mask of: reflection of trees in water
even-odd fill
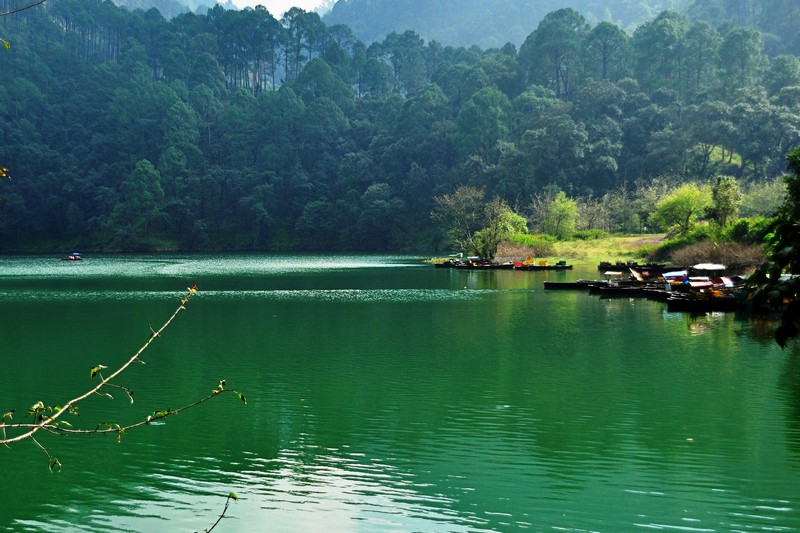
[[[777,385],[785,397],[787,408],[786,432],[789,448],[800,455],[800,346],[795,341],[792,345],[786,348],[789,352],[782,372]]]
[[[780,317],[775,317],[763,316],[755,314],[747,315],[747,327],[743,329],[744,334],[760,343],[758,344],[767,345],[775,342],[775,326],[780,322]]]

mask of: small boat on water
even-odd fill
[[[530,257],[524,261],[510,261],[502,263],[486,260],[476,256],[461,259],[452,257],[443,261],[434,263],[435,268],[446,268],[466,270],[520,270],[527,271],[550,270],[568,270],[574,267],[566,263],[566,261],[559,261],[553,264],[549,264],[546,260],[536,262]]]
[[[72,252],[72,253],[66,256],[61,258],[62,260],[69,261],[78,261],[82,259],[80,253],[76,252]]]
[[[637,270],[646,276],[644,277],[657,277],[662,273],[670,269],[669,265],[658,263],[650,263],[640,264],[635,261],[617,261],[613,263],[608,261],[603,261],[598,264],[598,271],[604,272],[609,270],[626,271],[631,268]]]
[[[532,271],[555,270],[571,270],[574,266],[565,262],[567,261],[559,261],[554,264],[550,264],[544,260],[537,263],[527,261],[514,263],[514,270]]]
[[[632,284],[622,285],[610,283],[604,286],[600,286],[596,287],[596,292],[602,297],[618,297],[641,296],[645,296],[647,287],[644,285]]]
[[[696,312],[700,313],[707,312],[731,312],[736,311],[744,307],[744,301],[734,296],[722,296],[694,297],[691,295],[672,295],[666,299],[667,310],[671,312]]]

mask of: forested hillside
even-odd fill
[[[367,44],[382,40],[390,33],[412,30],[428,41],[436,41],[444,45],[469,47],[475,45],[485,48],[498,48],[509,42],[519,47],[532,29],[550,12],[565,8],[571,8],[577,11],[592,25],[602,21],[612,22],[629,31],[654,17],[661,11],[668,9],[679,11],[685,8],[692,0],[607,0],[600,2],[589,0],[338,0],[323,19],[328,25],[344,24],[351,28],[357,37]]]
[[[156,8],[165,18],[170,19],[183,13],[192,12],[203,14],[217,3],[213,0],[114,0],[115,4],[125,8],[130,11],[141,10],[146,11],[151,8]],[[229,0],[226,2],[219,2],[229,9],[235,9],[235,7]]]
[[[186,14],[167,20],[155,10],[130,12],[97,0],[58,0],[0,20],[0,36],[12,45],[0,54],[0,162],[12,179],[0,181],[0,250],[76,248],[84,249],[418,249],[443,245],[440,233],[430,222],[435,198],[466,184],[485,189],[487,199],[498,195],[524,214],[538,194],[560,190],[594,208],[583,227],[613,230],[640,229],[646,205],[636,201],[651,183],[678,184],[727,173],[745,185],[760,184],[784,172],[786,149],[800,142],[800,60],[794,55],[767,55],[764,36],[755,29],[730,23],[716,26],[665,10],[630,34],[610,22],[591,23],[571,8],[551,12],[530,29],[521,47],[444,47],[406,31],[365,46],[346,25],[326,26],[316,14],[294,9],[277,21],[265,9],[228,11],[216,6],[206,15]],[[773,51],[789,47],[772,34]]]

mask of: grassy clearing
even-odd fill
[[[646,260],[643,254],[643,249],[651,249],[659,244],[664,238],[664,234],[643,234],[641,235],[618,235],[588,240],[574,240],[557,242],[553,244],[552,256],[541,257],[537,256],[534,250],[519,245],[504,243],[498,248],[497,261],[503,261],[523,259],[530,255],[537,259],[541,259],[550,261],[567,260],[573,264],[579,265],[584,264],[595,265],[602,261],[609,261],[614,262],[618,260],[628,261],[633,260],[641,262]]]

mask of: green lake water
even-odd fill
[[[129,358],[173,312],[187,286],[195,281],[200,291],[168,329],[118,382],[135,390],[135,404],[114,390],[115,400],[95,396],[82,403],[73,426],[94,427],[101,422],[134,423],[158,409],[177,408],[208,394],[222,378],[247,396],[247,406],[230,394],[121,437],[40,435],[39,440],[63,465],[61,473],[49,473],[46,455],[30,441],[0,449],[0,531],[202,531],[212,526],[231,491],[238,495],[215,532],[310,532],[667,531],[800,531],[800,354],[779,350],[760,323],[730,314],[668,314],[663,304],[643,299],[604,299],[585,293],[543,290],[542,281],[599,277],[593,267],[567,272],[471,272],[436,269],[415,256],[146,255],[91,257],[75,263],[40,257],[0,257],[0,411],[16,408],[14,422],[24,422],[26,408],[35,403],[60,404],[89,388],[89,369],[100,363],[113,368]]]

